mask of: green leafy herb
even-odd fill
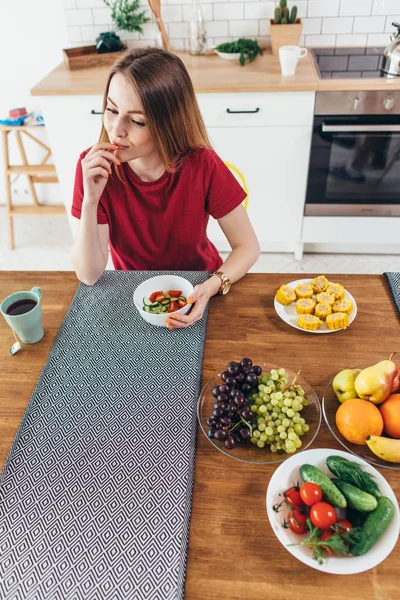
[[[151,20],[146,14],[146,12],[140,10],[141,7],[140,0],[103,0],[106,5],[111,9],[111,15],[116,31],[122,30],[130,32],[138,32],[143,35],[144,31],[141,25]]]
[[[327,459],[327,465],[333,474],[340,479],[357,487],[363,491],[371,494],[377,498],[381,497],[381,493],[376,483],[371,475],[363,470],[363,468],[360,464],[353,461],[350,461],[341,457],[332,456]]]
[[[257,56],[263,54],[262,50],[258,44],[257,41],[245,38],[240,38],[239,40],[228,42],[222,43],[214,48],[220,52],[229,53],[240,53],[239,63],[244,66],[247,57],[248,62],[253,62]]]
[[[357,527],[343,533],[333,533],[332,536],[324,540],[320,539],[322,531],[312,525],[311,519],[307,519],[307,524],[309,531],[309,533],[303,541],[295,544],[289,544],[289,546],[299,545],[309,547],[312,551],[312,557],[321,564],[324,563],[330,554],[336,556],[351,556],[351,552],[349,550],[349,545],[355,542],[360,536],[360,531]]]

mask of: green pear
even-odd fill
[[[355,389],[359,397],[375,404],[379,404],[386,400],[393,390],[399,386],[399,371],[398,366],[391,360],[392,354],[388,360],[384,360],[362,370],[355,379]]]
[[[333,380],[332,386],[337,397],[339,402],[343,403],[344,401],[358,397],[355,387],[355,380],[358,375],[361,371],[361,369],[346,369],[341,371],[337,374]]]

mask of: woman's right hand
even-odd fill
[[[82,164],[84,195],[84,203],[97,205],[107,183],[109,175],[111,174],[111,164],[120,165],[120,161],[116,157],[114,153],[119,147],[108,142],[99,142],[92,147],[81,163]]]

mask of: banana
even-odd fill
[[[378,436],[367,436],[366,442],[371,451],[377,456],[384,460],[389,462],[400,463],[400,439],[395,439]]]

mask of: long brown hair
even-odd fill
[[[112,78],[116,73],[121,73],[130,78],[142,105],[149,130],[156,148],[166,170],[172,172],[181,164],[189,150],[198,147],[211,147],[190,77],[184,64],[178,56],[158,48],[149,47],[135,49],[128,51],[113,65],[108,78],[103,101],[103,113],[106,108],[110,83]],[[108,135],[103,125],[99,141],[109,141]]]

